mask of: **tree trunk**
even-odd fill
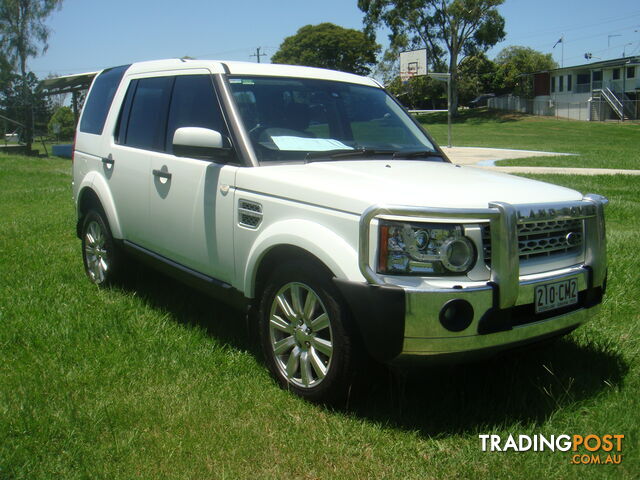
[[[23,122],[25,126],[25,140],[27,155],[31,152],[32,143],[34,134],[33,129],[33,106],[31,100],[30,90],[28,84],[26,66],[26,56],[21,55],[20,61],[21,67],[22,91],[22,96]]]
[[[27,40],[26,36],[27,28],[27,13],[25,10],[29,5],[28,1],[26,4],[20,3],[19,11],[18,15],[21,17],[18,20],[20,27],[20,31],[17,43],[17,47],[19,59],[22,84],[21,92],[22,94],[22,107],[23,113],[22,117],[25,128],[25,135],[24,133],[27,154],[30,154],[33,140],[33,107],[31,99],[30,91],[27,80]]]
[[[450,54],[449,69],[450,76],[449,89],[448,93],[450,101],[449,106],[452,117],[457,116],[458,102],[458,67],[457,62],[458,52],[452,49]]]

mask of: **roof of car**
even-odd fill
[[[168,59],[133,63],[127,71],[127,75],[148,73],[171,70],[198,69],[198,68],[207,69],[214,73],[225,73],[241,75],[272,76],[280,76],[331,80],[380,87],[380,84],[373,79],[348,73],[325,69],[310,67],[286,65],[228,61],[180,59]]]

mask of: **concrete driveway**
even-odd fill
[[[501,160],[527,158],[545,156],[571,156],[577,154],[526,150],[506,149],[478,147],[440,147],[453,163],[477,167],[507,173],[530,173],[553,174],[590,175],[613,175],[617,174],[640,175],[640,170],[605,169],[595,168],[582,168],[515,166],[495,166],[496,161]]]

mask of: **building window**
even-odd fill
[[[576,79],[576,93],[585,93],[591,91],[590,77],[590,73],[578,73]]]
[[[592,74],[592,79],[594,82],[597,81],[602,81],[602,71],[593,71]]]
[[[561,92],[563,91],[564,85],[564,76],[560,76],[559,79],[559,86],[558,91]]]
[[[627,67],[626,72],[626,78],[634,78],[635,76],[635,67],[631,66],[633,67]]]
[[[551,92],[555,92],[556,88],[556,77],[552,77],[551,80]]]
[[[614,70],[613,68],[613,80],[619,80],[620,78],[620,70],[619,68],[615,68]]]
[[[572,76],[570,73],[567,77],[567,91],[570,92],[572,91]]]

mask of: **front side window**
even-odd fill
[[[210,76],[206,75],[185,75],[176,77],[169,113],[167,125],[166,146],[166,152],[173,153],[173,137],[176,130],[182,127],[200,127],[218,131],[224,136],[228,136],[227,130],[214,89]]]
[[[400,159],[402,152],[415,152],[436,153],[436,149],[424,133],[392,98],[381,89],[372,87],[348,83],[313,79],[278,77],[249,77],[231,76],[229,81],[235,101],[259,161],[301,161],[310,156],[327,152],[374,151],[380,154],[396,154]]]
[[[564,87],[564,76],[560,76],[559,79],[559,92],[562,92]]]
[[[613,70],[613,75],[612,73],[613,79],[613,80],[617,80],[620,79],[620,69],[618,68],[614,69]]]
[[[626,72],[626,78],[634,78],[635,76],[635,67],[627,67]]]

